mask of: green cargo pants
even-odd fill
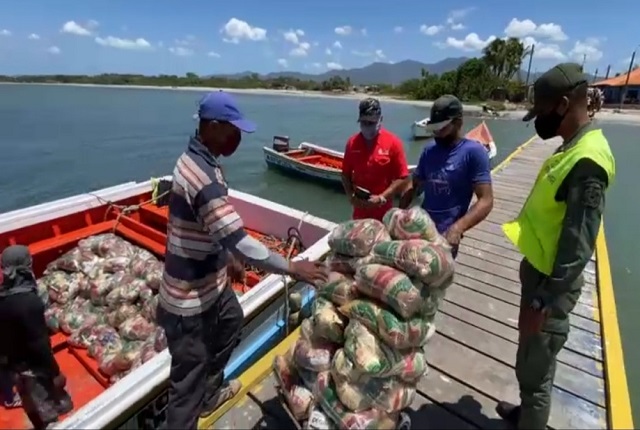
[[[556,368],[556,358],[568,338],[569,330],[569,314],[573,309],[580,295],[580,290],[583,280],[581,275],[570,288],[571,292],[561,297],[552,308],[548,309],[548,317],[544,324],[540,333],[527,335],[521,333],[516,358],[516,375],[519,383],[521,402],[521,408],[518,428],[532,430],[545,429],[549,419],[551,404],[551,395]],[[523,308],[529,308],[531,301],[536,295],[539,287],[544,280],[544,275],[537,270],[524,258],[521,263],[519,272],[522,289],[520,308],[521,314]]]

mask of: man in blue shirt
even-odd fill
[[[464,138],[462,134],[462,102],[452,95],[445,95],[436,100],[431,109],[428,129],[433,131],[435,140],[425,147],[412,178],[407,180],[404,193],[399,206],[404,209],[410,205],[415,195],[415,190],[422,189],[424,196],[422,206],[429,214],[435,222],[439,232],[444,235],[453,248],[453,256],[456,257],[460,241],[464,232],[475,226],[487,217],[493,206],[493,194],[491,182],[490,162],[486,149],[478,142]],[[478,200],[469,208],[474,193]]]

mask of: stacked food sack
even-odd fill
[[[45,318],[52,333],[61,331],[69,336],[68,341],[73,347],[88,349],[88,354],[96,360],[100,371],[114,382],[167,347],[164,331],[155,324],[157,294],[163,271],[163,264],[151,253],[135,246],[112,233],[89,237],[80,241],[76,247],[48,265],[43,277],[38,280],[39,294],[46,306]]]
[[[349,221],[341,224],[330,234],[329,241],[332,253],[328,261],[330,272],[327,283],[318,287],[312,317],[302,322],[300,338],[288,355],[275,358],[274,369],[291,410],[297,419],[304,421],[312,413],[317,418],[319,408],[334,428],[349,429],[396,429],[399,412],[411,404],[415,396],[417,383],[426,372],[425,345],[435,331],[434,319],[445,290],[453,280],[454,264],[450,248],[426,212],[417,207],[407,210],[391,209],[381,222],[369,219]]]

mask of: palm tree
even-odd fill
[[[493,74],[498,78],[502,80],[510,80],[519,72],[523,59],[531,52],[530,48],[525,48],[523,43],[517,38],[509,38],[507,39],[496,39],[483,49],[484,58]]]

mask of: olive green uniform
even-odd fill
[[[548,315],[540,333],[526,336],[521,334],[516,358],[516,375],[519,383],[521,400],[518,429],[545,429],[550,415],[551,395],[556,366],[556,358],[568,338],[569,330],[569,315],[578,301],[584,281],[582,273],[593,254],[605,204],[605,193],[608,183],[608,177],[604,169],[589,159],[581,159],[573,168],[560,187],[555,197],[557,201],[564,201],[567,206],[560,237],[558,250],[551,276],[547,276],[538,271],[525,259],[521,262],[519,274],[522,286],[521,309],[530,308],[535,300],[541,301]],[[577,132],[575,136],[561,145],[556,152],[567,150],[594,126],[588,125]]]

